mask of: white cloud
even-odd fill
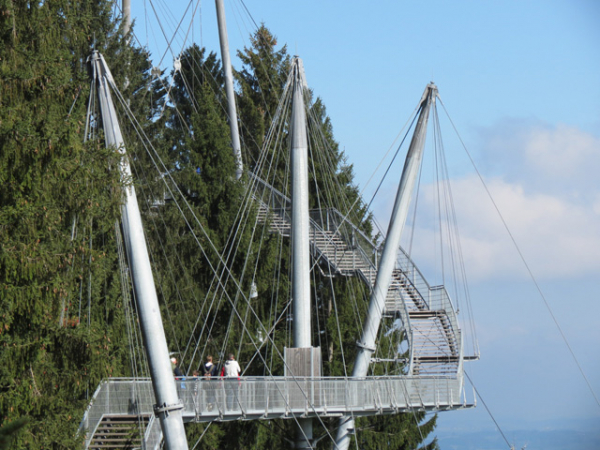
[[[600,214],[600,193],[596,193],[595,198],[591,205],[590,205],[592,210],[597,214]]]
[[[528,166],[536,168],[549,177],[571,180],[575,177],[590,174],[590,170],[595,167],[597,170],[600,159],[600,139],[571,126],[560,124],[553,128],[541,127],[533,127],[525,136],[524,149],[528,162]],[[597,171],[592,175],[597,176]]]
[[[535,277],[539,279],[559,277],[570,278],[600,274],[600,184],[597,177],[600,172],[600,139],[573,127],[562,125],[552,127],[544,124],[513,120],[503,122],[481,133],[487,140],[483,142],[488,170],[494,174],[489,178],[484,174],[488,188],[511,234]],[[453,197],[459,223],[463,254],[470,279],[527,278],[527,271],[500,218],[478,177],[473,174],[452,180]],[[418,264],[425,258],[425,264],[433,266],[434,253],[441,253],[432,249],[435,218],[431,213],[427,219],[433,223],[420,225],[413,244],[413,254]],[[434,195],[430,184],[424,187],[420,198],[425,210],[433,210]],[[392,198],[396,193],[390,190],[386,199]]]
[[[600,169],[600,138],[575,127],[562,124],[553,126],[543,123],[529,120],[505,119],[491,127],[479,130],[479,147],[485,158],[482,164],[487,172],[520,185],[532,192],[550,193],[560,197],[570,197],[571,201],[590,202],[600,190],[598,180]]]
[[[499,179],[488,181],[488,187],[511,234],[535,277],[571,277],[600,272],[600,213],[592,208],[551,195],[527,191],[522,186]],[[465,230],[460,232],[463,239],[463,252],[467,264],[478,277],[493,278],[499,275],[527,274],[509,234],[504,228],[494,207],[487,201],[488,207],[480,207],[485,198],[475,192],[482,190],[479,180],[471,176],[455,183],[455,191],[458,197],[462,195],[466,200],[456,203],[460,224]]]

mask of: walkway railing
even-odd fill
[[[461,336],[455,312],[446,289],[442,286],[430,286],[407,253],[400,247],[385,305],[385,314],[399,315],[404,327],[409,350],[409,373],[415,375],[450,375],[459,372],[462,356]],[[337,272],[345,276],[358,275],[373,289],[381,251],[374,242],[335,208],[310,211],[310,228],[311,250],[315,259],[325,262]],[[289,233],[291,202],[288,197],[259,178],[250,174],[255,187],[254,197],[259,203],[265,217],[268,211],[272,214],[272,228],[281,234]]]
[[[376,272],[381,254],[381,249],[361,230],[335,208],[326,208],[317,210],[310,210],[311,239],[321,237],[333,246],[341,247],[334,250],[339,255],[345,253],[357,262],[352,269],[356,270]],[[256,188],[254,197],[269,207],[274,215],[282,220],[291,221],[291,200],[280,191],[276,189],[255,175],[250,173],[251,178]],[[428,293],[431,288],[412,260],[404,250],[400,249],[396,265],[420,294]],[[332,234],[341,237],[344,243],[343,248],[338,245],[335,240],[331,238]],[[367,273],[365,279],[370,279]],[[423,299],[427,301],[427,295]],[[336,258],[332,258],[334,263]]]
[[[409,339],[411,376],[352,378],[245,377],[232,380],[217,379],[209,380],[190,378],[177,380],[179,396],[184,405],[184,421],[202,422],[249,419],[328,417],[390,414],[413,410],[440,410],[467,407],[463,391],[462,351],[461,338],[455,312],[444,286],[431,287],[405,252],[400,249],[386,305],[401,316]],[[379,262],[379,249],[364,233],[344,218],[339,211],[331,208],[311,212],[311,246],[314,258],[321,258],[339,273],[347,275],[357,274],[372,287]],[[149,379],[111,379],[103,381],[95,394],[80,427],[81,432],[86,432],[87,449],[100,422],[108,417],[123,416],[150,416],[145,432],[144,449],[155,450],[162,437],[159,421],[153,416],[154,393]],[[260,201],[260,208],[270,211],[278,231],[283,234],[289,229],[290,201],[286,196],[256,177],[252,178],[257,187],[253,198]]]
[[[184,405],[183,415],[186,422],[205,422],[219,420],[324,417],[334,417],[351,414],[356,415],[393,414],[403,411],[453,409],[471,406],[466,404],[462,390],[462,378],[420,377],[399,377],[340,378],[248,377],[212,380],[190,378],[177,380],[178,394]],[[103,416],[153,415],[154,396],[150,379],[110,379],[102,382],[96,392],[80,427],[82,432],[86,431],[86,448]],[[147,448],[154,448],[150,440],[155,441],[157,429],[150,420],[146,437]]]

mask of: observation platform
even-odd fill
[[[245,377],[231,380],[227,379],[209,380],[195,378],[177,379],[179,397],[183,404],[183,422],[202,422],[285,418],[338,417],[351,414],[355,416],[394,414],[401,412],[417,410],[449,410],[474,406],[467,403],[463,391],[463,382],[461,378],[390,376],[384,377],[351,378]],[[110,439],[105,424],[110,422],[112,418],[121,420],[125,417],[138,418],[146,448],[155,448],[153,443],[160,442],[161,434],[159,422],[152,413],[155,399],[150,378],[137,379],[111,379],[103,381],[96,391],[80,427],[86,436],[85,448],[106,448],[101,438]]]

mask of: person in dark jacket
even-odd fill
[[[213,364],[213,359],[211,355],[208,355],[206,359],[206,363],[204,365],[202,369],[202,373],[205,378],[216,377],[218,374],[217,366]]]
[[[214,384],[217,380],[216,378],[218,375],[218,370],[217,366],[213,363],[213,359],[211,355],[207,355],[206,362],[202,367],[202,372],[204,379],[209,381],[209,383],[204,384],[204,389],[206,393],[207,410],[210,411],[212,410],[216,401],[215,390],[216,388]]]
[[[178,362],[176,358],[174,357],[172,357],[170,361],[171,361],[172,370],[175,377],[182,377],[183,375],[179,367],[178,366]]]

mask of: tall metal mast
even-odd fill
[[[411,143],[406,158],[387,234],[383,252],[377,272],[377,276],[370,300],[369,307],[361,339],[357,344],[359,348],[354,367],[352,377],[366,377],[371,357],[376,348],[375,343],[383,312],[397,256],[401,235],[406,221],[410,201],[421,163],[426,136],[429,112],[437,94],[437,87],[431,82],[425,90],[420,103],[420,113]],[[341,418],[336,439],[336,450],[347,450],[350,442],[350,434],[354,428],[354,419],[348,416]]]
[[[155,414],[160,420],[166,447],[170,450],[187,450],[188,446],[182,418],[183,405],[178,396],[174,377],[169,360],[169,354],[149,258],[135,190],[132,185],[125,189],[125,200],[122,210],[122,219],[124,235],[130,262],[131,273],[138,304],[140,319],[156,401]],[[116,147],[122,156],[119,167],[122,180],[131,180],[131,170],[125,150],[124,143],[110,92],[110,87],[115,87],[115,82],[101,54],[95,51],[90,59],[92,66],[94,81],[97,87],[103,126],[107,146]]]
[[[129,33],[131,25],[131,11],[130,0],[122,0],[122,4],[124,28],[124,34],[126,35]]]
[[[292,64],[293,87],[292,102],[291,133],[290,141],[291,151],[292,181],[292,220],[291,233],[292,255],[292,296],[294,324],[293,328],[294,348],[312,348],[311,337],[310,258],[309,235],[308,166],[308,144],[305,108],[303,95],[305,83],[303,65],[300,58],[294,57]],[[312,439],[313,435],[311,419],[299,419],[299,427],[295,444],[295,448],[312,448]]]
[[[228,112],[233,152],[237,164],[236,171],[236,179],[240,179],[243,172],[243,166],[241,154],[241,149],[238,126],[234,92],[233,85],[233,79],[229,49],[225,12],[223,0],[215,0],[216,6],[221,52],[222,58],[228,107]]]
[[[293,84],[291,134],[292,190],[292,223],[291,232],[292,254],[292,266],[294,330],[294,347],[299,348],[311,347],[310,281],[310,264],[308,198],[308,147],[303,92],[303,72],[302,61],[296,56],[293,61]]]

